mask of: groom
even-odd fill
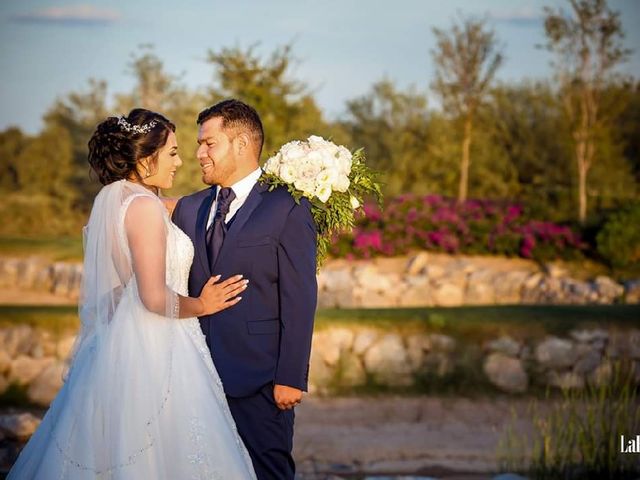
[[[307,388],[308,368],[317,295],[316,272],[316,229],[307,200],[297,204],[285,188],[272,190],[257,181],[262,172],[258,164],[263,144],[263,130],[260,118],[253,108],[239,100],[225,100],[201,112],[197,122],[199,126],[197,155],[202,171],[203,182],[212,187],[181,199],[173,211],[173,221],[194,241],[195,253],[189,279],[189,292],[196,296],[210,277],[219,274],[224,278],[241,273],[249,282],[241,301],[233,307],[199,320],[215,365],[221,378],[231,411],[240,434],[250,454],[258,479],[294,479],[295,465],[292,456],[294,415],[294,407],[300,403]]]

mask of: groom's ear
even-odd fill
[[[246,153],[246,149],[250,148],[251,146],[249,135],[245,132],[240,132],[242,133],[238,134],[236,138],[237,142],[238,154],[242,154]]]

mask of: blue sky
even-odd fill
[[[110,94],[130,90],[134,79],[126,72],[131,53],[141,44],[152,43],[170,73],[182,76],[183,82],[192,87],[207,86],[212,80],[213,69],[205,62],[207,50],[230,46],[248,47],[259,42],[258,51],[265,54],[286,43],[293,42],[295,56],[300,60],[294,70],[295,77],[308,83],[327,117],[334,118],[343,113],[346,100],[366,93],[374,82],[387,77],[403,88],[413,84],[425,93],[434,73],[429,50],[435,45],[431,27],[447,27],[457,13],[488,16],[505,48],[506,60],[498,75],[503,81],[545,77],[550,74],[548,52],[534,48],[544,41],[541,12],[544,5],[566,5],[562,0],[364,0],[256,0],[212,1],[122,0],[77,2],[64,0],[1,0],[0,9],[0,130],[14,124],[31,133],[40,130],[42,114],[56,98],[85,87],[89,77],[108,81]],[[622,12],[627,47],[637,49],[622,70],[640,78],[640,0],[611,0],[613,8]]]

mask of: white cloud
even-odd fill
[[[90,5],[74,5],[48,8],[15,15],[11,18],[15,21],[27,23],[48,23],[68,25],[101,25],[113,23],[120,19],[120,14],[113,10],[100,8]]]
[[[543,13],[542,9],[535,9],[529,5],[518,9],[498,10],[493,10],[489,12],[490,18],[500,22],[519,24],[532,24],[540,22],[543,17]]]

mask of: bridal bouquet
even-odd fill
[[[335,144],[318,136],[311,136],[305,141],[292,141],[282,146],[279,151],[265,163],[261,182],[268,184],[271,190],[279,186],[285,186],[298,204],[303,196],[310,200],[312,214],[316,224],[318,233],[317,252],[318,268],[326,257],[332,236],[337,233],[353,228],[355,212],[362,208],[362,204],[366,196],[374,196],[380,204],[382,197],[380,186],[376,179],[376,175],[365,163],[364,149],[359,149],[352,153],[346,148]]]

